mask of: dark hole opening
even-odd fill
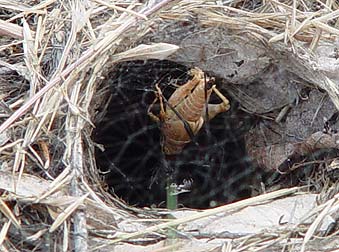
[[[189,69],[182,65],[168,61],[151,60],[144,61],[125,62],[119,65],[111,75],[110,85],[112,92],[112,98],[106,116],[97,126],[94,136],[94,141],[105,146],[105,151],[97,150],[96,155],[97,164],[100,172],[111,191],[129,204],[140,206],[165,206],[164,202],[166,198],[166,177],[169,173],[173,174],[178,185],[190,181],[190,191],[179,195],[179,204],[186,207],[203,208],[224,204],[245,198],[250,197],[254,174],[255,170],[246,154],[245,145],[243,137],[252,118],[244,113],[239,111],[237,103],[228,97],[224,89],[220,91],[231,100],[231,109],[227,112],[220,114],[204,126],[195,137],[195,141],[199,144],[189,143],[180,154],[169,160],[165,160],[161,148],[160,140],[161,136],[158,124],[152,121],[147,114],[147,110],[154,98],[155,83],[159,83],[162,90],[168,99],[175,89],[172,84],[181,85],[185,83],[191,78],[188,74]],[[211,96],[210,103],[220,103],[219,97]],[[216,80],[217,86],[221,80]]]

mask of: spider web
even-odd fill
[[[172,175],[177,185],[184,188],[186,192],[179,195],[179,204],[189,207],[208,207],[226,203],[250,196],[254,168],[251,164],[246,154],[244,144],[243,135],[246,129],[240,126],[239,115],[243,125],[252,118],[236,114],[237,103],[231,101],[232,109],[225,113],[220,114],[212,120],[205,124],[190,144],[186,145],[182,153],[171,158],[166,158],[161,149],[161,134],[158,124],[152,121],[147,114],[147,109],[154,99],[155,84],[158,83],[164,95],[168,99],[177,87],[187,82],[190,78],[187,67],[168,61],[151,60],[142,61],[126,62],[117,66],[115,71],[111,75],[111,84],[112,98],[106,116],[97,127],[96,142],[105,145],[105,152],[97,151],[97,160],[98,166],[112,192],[130,204],[141,206],[147,206],[151,205],[162,206],[165,199],[166,178]],[[212,95],[209,103],[220,103],[219,97]],[[157,103],[152,110],[156,115],[159,111],[159,106]],[[222,91],[227,96],[226,92]]]

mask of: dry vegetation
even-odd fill
[[[136,244],[144,245],[138,251],[268,251],[308,251],[314,247],[316,251],[338,248],[338,226],[328,234],[319,234],[318,229],[326,215],[336,219],[339,205],[338,182],[330,184],[319,195],[319,205],[312,210],[306,218],[313,221],[306,224],[302,221],[292,226],[283,226],[276,230],[230,239],[209,237],[219,242],[203,242],[193,235],[180,231],[187,223],[219,214],[237,210],[247,206],[266,202],[303,191],[302,188],[284,189],[218,208],[202,211],[189,216],[173,220],[159,217],[166,217],[164,210],[146,210],[130,207],[106,192],[96,171],[94,152],[95,145],[90,138],[94,123],[103,116],[110,90],[105,85],[106,76],[118,62],[136,59],[164,59],[178,50],[178,46],[164,43],[142,44],[142,38],[151,31],[156,33],[162,21],[196,19],[197,25],[204,27],[220,26],[235,34],[239,29],[256,39],[251,42],[264,44],[276,60],[287,62],[295,74],[327,91],[333,103],[339,110],[339,94],[337,68],[329,60],[321,63],[317,48],[321,45],[336,45],[339,35],[338,22],[339,10],[337,1],[265,0],[256,8],[254,0],[212,1],[150,1],[146,3],[139,1],[80,0],[68,1],[53,0],[37,1],[32,0],[16,1],[0,0],[0,77],[1,115],[0,138],[1,167],[0,172],[0,228],[0,251],[114,251],[131,251],[138,248]],[[166,241],[167,230],[176,227],[179,231],[176,244]],[[339,57],[335,54],[331,60]]]

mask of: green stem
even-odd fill
[[[167,209],[172,210],[178,209],[177,208],[177,201],[176,186],[173,182],[172,184],[172,179],[170,178],[168,178],[167,181],[166,191],[167,197],[166,201]]]
[[[173,182],[173,180],[169,177],[167,180],[166,191],[167,197],[166,201],[167,209],[172,210],[178,209],[177,208],[177,201],[176,186]],[[172,244],[177,236],[176,234],[175,227],[174,227],[170,229],[169,228],[167,235],[169,239],[170,244]],[[169,213],[168,218],[172,218],[174,217],[170,214]]]

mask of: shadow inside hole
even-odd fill
[[[187,73],[188,69],[173,62],[152,60],[145,62],[129,62],[121,64],[112,75],[112,101],[109,105],[106,117],[99,124],[94,134],[96,142],[105,146],[105,151],[96,150],[96,158],[98,166],[108,185],[114,192],[118,196],[130,204],[140,206],[163,206],[166,198],[165,183],[169,172],[173,175],[177,184],[182,184],[185,179],[193,182],[189,193],[179,194],[179,204],[187,207],[202,208],[223,204],[249,197],[254,169],[247,157],[243,137],[243,129],[239,127],[239,119],[233,111],[220,114],[203,127],[194,139],[198,144],[191,143],[186,146],[182,153],[170,159],[165,159],[161,149],[160,139],[161,137],[158,125],[151,120],[147,114],[147,109],[155,97],[153,92],[155,83],[159,82],[164,94],[168,99],[175,89],[172,84],[180,85],[187,82],[190,77]],[[211,96],[211,102],[220,102],[217,97]],[[235,102],[231,102],[235,108]]]

